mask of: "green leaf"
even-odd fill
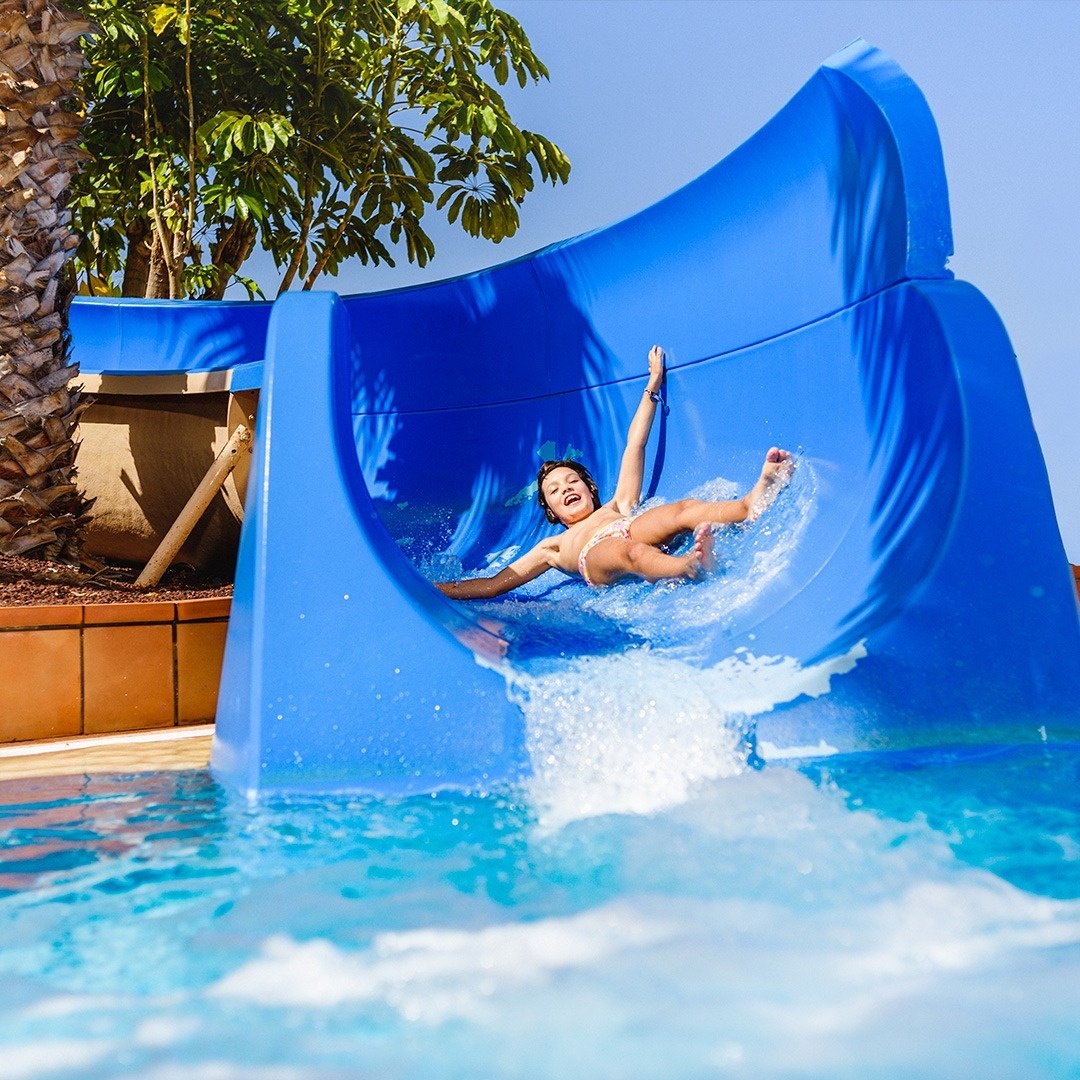
[[[509,123],[501,122],[496,125],[493,135],[493,141],[498,149],[506,153],[513,153],[519,149],[519,142],[516,131]]]
[[[235,273],[232,280],[242,285],[246,290],[248,294],[248,298],[252,300],[261,299],[267,299],[257,282],[250,278]]]
[[[478,236],[480,232],[479,210],[478,201],[473,197],[467,196],[464,202],[461,215],[461,220],[462,226],[470,236]]]
[[[255,121],[255,135],[256,147],[264,153],[268,154],[273,150],[276,140],[275,134],[272,125],[265,121]]]
[[[161,35],[171,25],[179,19],[180,13],[175,6],[162,4],[153,9],[150,14],[150,28],[155,35]]]
[[[449,207],[447,215],[449,223],[454,224],[457,220],[467,197],[467,193],[463,190],[459,190]]]

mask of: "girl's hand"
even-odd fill
[[[662,348],[658,345],[654,345],[648,354],[649,376],[647,387],[648,392],[658,392],[664,380],[664,354]]]

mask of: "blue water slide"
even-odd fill
[[[846,751],[873,747],[1076,738],[1080,733],[1080,618],[1042,461],[1011,345],[989,301],[945,268],[952,243],[944,167],[935,124],[920,91],[890,57],[860,41],[831,58],[764,128],[703,176],[634,217],[493,269],[436,284],[369,295],[293,294],[270,305],[128,305],[117,314],[87,302],[72,313],[78,359],[88,368],[83,325],[92,315],[140,345],[127,370],[183,367],[190,316],[192,363],[259,370],[262,395],[211,766],[226,784],[247,791],[416,790],[489,786],[529,770],[525,721],[509,690],[518,669],[549,670],[591,655],[670,645],[701,678],[737,657],[782,658],[804,671],[831,670],[827,687],[772,703],[751,721],[758,742],[779,758],[804,746]],[[548,573],[519,597],[473,606],[447,601],[428,581],[496,567],[547,533],[529,487],[544,456],[580,456],[610,495],[629,419],[641,395],[647,348],[657,341],[669,357],[665,401],[648,445],[647,496],[669,500],[729,480],[748,488],[771,444],[797,452],[795,479],[762,522],[723,541],[730,581],[649,593],[632,584],[607,591],[656,616],[621,623],[579,583]],[[154,319],[165,319],[156,352]]]
[[[76,358],[83,373],[106,376],[168,375],[220,372],[229,374],[232,390],[260,387],[270,304],[229,301],[185,302],[78,297],[72,303],[70,322]]]

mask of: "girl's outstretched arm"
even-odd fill
[[[449,597],[460,600],[487,599],[504,594],[536,578],[553,566],[558,551],[553,538],[547,538],[493,576],[435,583],[435,587]]]
[[[612,502],[621,513],[629,515],[640,500],[644,474],[645,450],[655,415],[659,391],[664,379],[664,355],[660,346],[654,345],[649,353],[649,379],[628,430],[626,446],[623,455],[615,493]]]

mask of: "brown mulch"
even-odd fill
[[[220,582],[185,566],[171,566],[158,585],[151,589],[135,588],[134,581],[142,568],[108,564],[97,571],[25,556],[0,555],[0,606],[12,606],[119,603],[150,601],[172,601],[213,597],[231,597],[233,584]]]

